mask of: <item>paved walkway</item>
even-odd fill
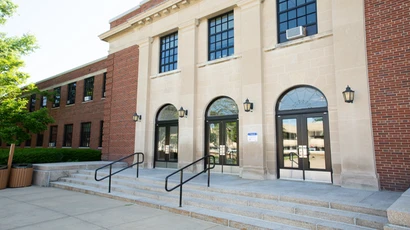
[[[8,188],[0,191],[0,230],[12,229],[25,230],[62,230],[66,229],[87,230],[93,230],[108,229],[112,230],[131,229],[185,229],[190,230],[194,229],[203,230],[227,230],[232,228],[226,227],[196,219],[138,205],[117,200],[54,188],[48,188],[32,186],[24,188]]]

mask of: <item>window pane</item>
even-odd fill
[[[298,18],[298,26],[302,26],[306,25],[306,17],[302,17]]]
[[[305,7],[300,7],[302,8],[298,8],[297,11],[297,15],[300,16],[305,15],[306,14]]]
[[[283,14],[280,14],[279,18],[281,19],[278,21],[283,22],[287,20],[287,13],[282,13]]]
[[[174,34],[171,34],[161,38],[161,43],[164,43],[164,46],[161,46],[160,57],[160,65],[159,69],[160,73],[165,72],[172,70],[174,70],[174,65],[177,61],[178,57],[177,54],[178,46],[178,42],[177,37],[178,39],[178,34],[176,33],[172,33]]]
[[[305,0],[297,0],[297,4],[298,6],[304,4],[305,4]]]
[[[285,3],[280,3],[279,6],[279,11],[283,11],[287,10],[287,2],[283,2]]]
[[[178,120],[178,112],[176,108],[172,105],[168,105],[161,109],[161,110],[158,115],[157,120],[160,121]]]
[[[315,89],[308,87],[300,87],[290,91],[284,95],[280,101],[279,108],[280,111],[286,110],[303,109],[316,108],[327,107],[327,103],[326,99],[323,94],[319,91]]]
[[[83,147],[89,147],[90,145],[90,137],[91,127],[91,123],[82,123],[81,126],[81,137],[80,146]]]
[[[307,7],[307,14],[309,14],[315,12],[316,12],[316,5],[314,2],[313,4],[309,4]]]
[[[296,18],[296,10],[292,10],[288,12],[288,19],[292,19]]]
[[[207,116],[218,116],[233,115],[237,115],[238,113],[238,109],[236,103],[232,99],[228,98],[221,98],[219,99],[218,99],[212,103],[207,112]]]
[[[316,13],[312,14],[311,14],[307,16],[307,24],[316,23]]]
[[[278,31],[282,32],[286,31],[288,27],[287,26],[287,22],[283,22],[285,23],[281,23],[280,26],[280,30]]]
[[[233,16],[233,12],[221,15],[213,19],[210,19],[209,28],[210,33],[209,36],[209,41],[208,45],[209,49],[209,60],[213,60],[219,58],[224,57],[229,55],[229,49],[234,45],[233,41],[234,33],[233,27],[234,25]],[[232,42],[228,41],[228,38],[232,38]],[[211,22],[215,20],[215,25]]]
[[[295,7],[296,5],[296,0],[288,0],[288,7],[289,9]]]

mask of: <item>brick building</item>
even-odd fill
[[[350,0],[343,1],[291,0],[233,0],[227,1],[205,0],[150,0],[111,20],[110,29],[99,37],[110,44],[108,57],[39,83],[41,89],[53,89],[61,85],[61,108],[50,108],[58,126],[56,146],[60,148],[64,144],[63,126],[73,124],[73,133],[80,136],[82,124],[92,122],[90,148],[98,148],[99,132],[103,123],[102,158],[113,160],[137,151],[145,152],[145,167],[181,167],[207,154],[215,155],[218,165],[216,169],[250,179],[289,179],[331,183],[345,187],[369,189],[405,190],[410,187],[409,118],[409,5],[408,1]],[[95,76],[93,98],[91,102],[83,102],[84,80]],[[65,105],[67,90],[71,82],[77,82],[79,93],[73,106]],[[354,103],[346,103],[342,94],[348,84],[355,92]],[[134,123],[130,117],[136,112],[142,116],[140,122]],[[246,102],[253,103],[251,112],[243,107]],[[78,147],[81,139],[77,136],[72,147]],[[101,94],[105,75],[105,98]],[[45,132],[45,145],[52,141]]]

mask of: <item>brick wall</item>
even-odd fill
[[[406,0],[387,1],[383,0],[370,0],[365,2],[366,31],[370,94],[377,170],[379,175],[382,189],[391,190],[403,191],[410,187],[410,1]]]
[[[123,23],[128,19],[132,17],[148,10],[154,7],[155,6],[167,1],[169,0],[149,0],[149,1],[143,4],[137,9],[127,14],[120,18],[115,20],[110,23],[110,28],[116,27],[117,26]]]
[[[115,160],[134,152],[135,132],[135,124],[132,119],[132,115],[136,112],[137,83],[138,75],[138,61],[139,53],[138,46],[133,46],[112,54],[107,57],[107,65],[106,101],[104,109],[104,126],[103,149],[102,153],[104,160]]]
[[[48,147],[50,135],[50,126],[58,126],[56,147],[61,148],[63,144],[64,134],[64,126],[67,124],[73,124],[72,148],[78,148],[80,145],[80,141],[81,123],[86,122],[91,122],[91,131],[90,148],[94,149],[98,149],[100,134],[100,121],[102,121],[104,117],[103,112],[105,98],[102,97],[103,93],[103,74],[94,75],[94,82],[93,101],[83,102],[84,95],[84,80],[76,81],[76,92],[75,103],[67,106],[68,86],[65,82],[71,83],[75,82],[73,79],[85,76],[86,75],[106,68],[106,59],[99,61],[53,78],[39,83],[37,85],[40,90],[51,87],[53,88],[49,90],[51,93],[55,86],[61,85],[61,90],[60,107],[52,108],[52,102],[48,101],[47,105],[50,115],[57,121],[53,124],[50,124],[48,130],[44,132],[43,147]],[[36,110],[40,108],[41,100],[41,96],[37,94],[36,106]],[[31,141],[31,147],[36,147],[37,135],[33,135]],[[25,146],[23,142],[22,147]]]

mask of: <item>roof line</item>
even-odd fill
[[[136,6],[124,12],[109,20],[109,23],[113,23],[112,22],[121,18],[134,11],[138,9],[144,4],[147,2],[151,1],[149,0],[144,0],[140,2],[139,5]]]

